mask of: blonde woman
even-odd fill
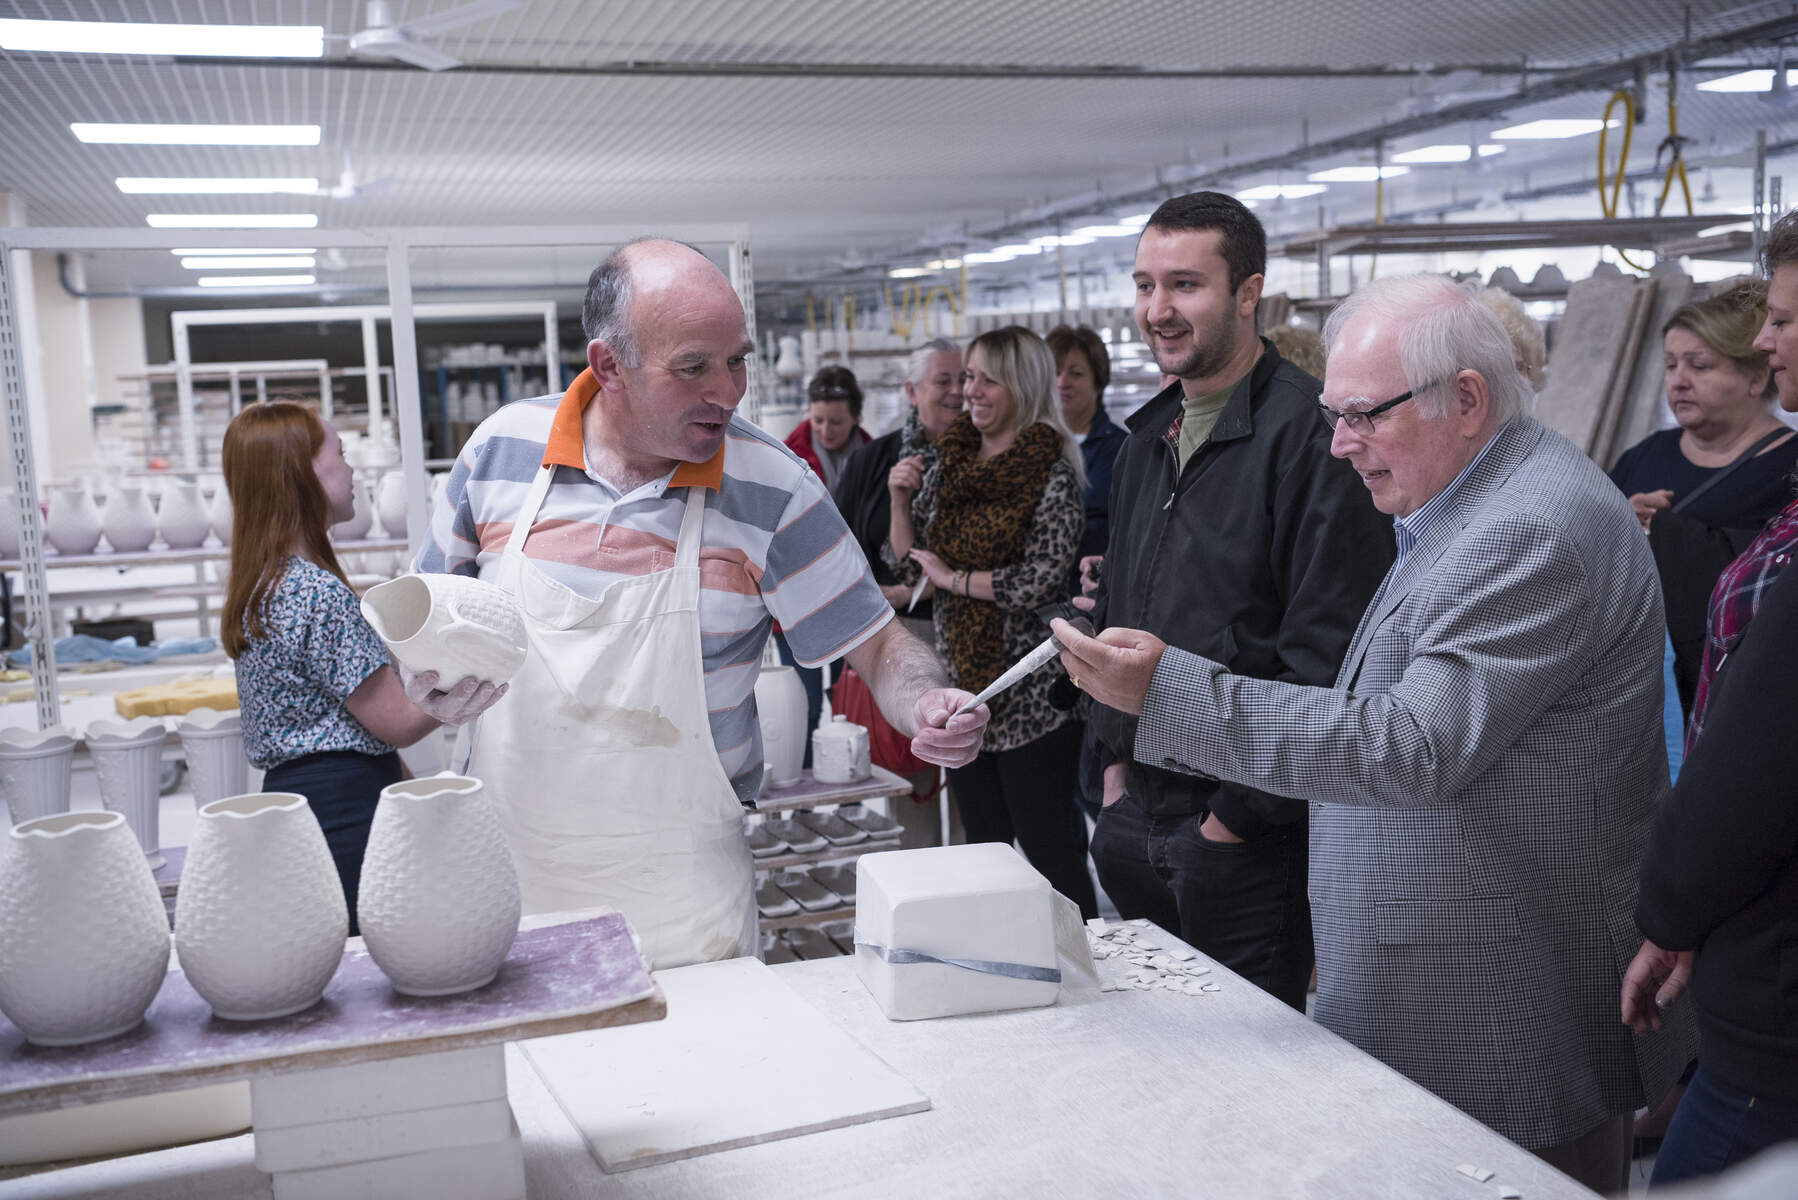
[[[892,517],[884,557],[907,586],[926,576],[936,585],[935,640],[955,687],[978,692],[1048,635],[1036,608],[1062,599],[1084,526],[1082,456],[1057,402],[1055,357],[1040,337],[1015,325],[983,334],[969,345],[963,376],[964,413],[937,439],[938,459],[927,468],[921,456],[902,458],[888,473]],[[1029,860],[1088,917],[1097,916],[1095,892],[1086,865],[1086,828],[1074,802],[1082,727],[1075,711],[1057,710],[1047,700],[1054,672],[1041,671],[996,698],[982,751],[973,762],[948,774],[969,841],[1017,842]]]

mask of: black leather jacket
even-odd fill
[[[1329,686],[1365,609],[1395,556],[1392,520],[1378,511],[1353,468],[1330,455],[1331,432],[1317,412],[1320,383],[1287,361],[1264,338],[1262,358],[1231,396],[1207,439],[1175,476],[1182,391],[1176,382],[1127,421],[1130,432],[1114,466],[1108,542],[1096,615],[1098,627],[1138,628],[1250,677]],[[1106,761],[1126,761],[1129,793],[1153,816],[1214,812],[1236,836],[1253,839],[1306,820],[1307,802],[1131,762],[1137,719],[1095,703],[1092,710]]]

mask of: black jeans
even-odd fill
[[[372,820],[382,788],[401,780],[403,768],[397,751],[377,757],[350,751],[314,753],[276,765],[264,775],[263,791],[296,793],[305,796],[323,831],[338,872],[348,908],[350,935],[358,934],[357,901],[359,878]]]
[[[1243,843],[1213,843],[1199,832],[1206,814],[1153,818],[1128,793],[1102,811],[1091,845],[1100,883],[1125,919],[1146,917],[1302,1013],[1314,956],[1307,888],[1308,836],[1303,825]]]
[[[1074,800],[1083,725],[1072,722],[1016,749],[982,752],[966,767],[948,770],[949,784],[969,843],[1016,841],[1028,861],[1045,876],[1052,887],[1078,905],[1084,918],[1097,917],[1096,895],[1087,867],[1087,828]]]

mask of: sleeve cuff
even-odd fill
[[[1212,661],[1171,645],[1165,650],[1150,683],[1137,724],[1134,757],[1138,763],[1211,779],[1202,762],[1206,748],[1207,715],[1213,712],[1211,680],[1225,668]]]

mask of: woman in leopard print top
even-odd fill
[[[890,472],[891,530],[882,555],[908,586],[927,576],[938,589],[933,618],[937,645],[956,687],[978,692],[1049,635],[1036,608],[1063,599],[1063,583],[1074,564],[1084,520],[1080,450],[1058,411],[1054,355],[1037,335],[1015,326],[982,334],[969,347],[962,385],[968,408],[938,439],[938,459],[927,468],[919,457],[901,459]],[[1086,827],[1074,801],[1081,734],[1076,712],[1052,708],[1047,695],[1057,667],[1040,671],[989,702],[993,713],[982,752],[971,765],[949,772],[950,786],[970,841],[1018,842],[1029,860],[1089,918],[1096,915],[1096,897],[1086,865]]]

